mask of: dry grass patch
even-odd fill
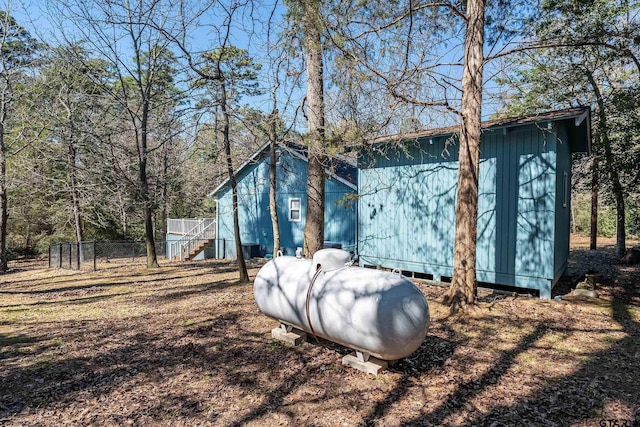
[[[219,425],[223,426],[306,425],[325,426],[378,425],[597,425],[601,417],[637,422],[640,391],[640,310],[637,305],[640,272],[636,269],[615,270],[615,275],[601,287],[604,298],[596,302],[573,300],[545,301],[519,296],[485,295],[477,310],[466,316],[450,317],[441,302],[445,288],[419,283],[430,304],[432,319],[429,335],[419,350],[376,378],[341,367],[340,359],[349,350],[325,341],[291,349],[271,339],[269,331],[276,323],[259,313],[253,301],[251,284],[238,283],[233,263],[217,262],[166,264],[153,272],[137,266],[123,266],[85,273],[28,268],[1,277],[0,292],[0,421],[9,425]],[[250,273],[254,277],[260,264],[253,264]]]

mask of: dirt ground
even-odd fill
[[[565,293],[590,268],[599,272],[598,300],[583,300],[565,294],[561,300],[543,301],[525,296],[482,293],[478,309],[465,316],[450,316],[441,302],[446,287],[423,283],[418,284],[429,301],[432,318],[428,337],[418,351],[377,377],[341,367],[341,358],[350,350],[325,341],[291,348],[272,340],[269,332],[277,323],[259,313],[253,299],[251,284],[239,284],[232,262],[163,263],[159,270],[146,270],[140,266],[113,265],[95,272],[48,270],[44,264],[13,263],[11,272],[0,278],[0,425],[77,426],[111,425],[232,426],[336,426],[463,425],[492,426],[532,425],[629,426],[640,423],[640,268],[616,265],[611,240],[600,240],[606,246],[596,252],[587,251],[588,239],[574,238],[569,277],[559,289]],[[262,263],[251,262],[252,278]]]

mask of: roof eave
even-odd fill
[[[268,148],[271,143],[267,142],[262,146],[256,152],[250,159],[245,162],[232,173],[235,177],[247,167],[255,162],[267,147]],[[230,178],[226,178],[224,181],[208,194],[208,197],[213,197],[229,183]]]
[[[483,131],[493,131],[512,128],[540,122],[552,122],[570,119],[575,119],[577,124],[579,118],[580,124],[587,119],[590,126],[590,108],[586,106],[577,107],[526,116],[497,119],[483,122],[481,125]],[[371,146],[405,140],[423,138],[439,138],[445,136],[451,135],[459,131],[459,126],[450,126],[405,134],[401,134],[384,137],[376,138],[369,142],[361,145],[361,147]],[[590,150],[590,131],[588,135],[589,140],[588,144]]]
[[[255,163],[256,161],[269,146],[269,142],[265,143],[253,156],[234,171],[234,176],[236,176],[244,170],[248,166]],[[337,181],[338,181],[357,192],[357,184],[352,183],[327,169],[324,170],[326,174]],[[308,158],[299,152],[294,148],[287,146],[287,144],[277,143],[282,146],[293,156],[307,163],[308,163]],[[208,197],[215,198],[215,195],[228,185],[230,179],[226,178],[221,184],[208,194]]]

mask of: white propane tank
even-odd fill
[[[396,360],[407,356],[416,351],[426,337],[429,320],[429,311],[427,302],[420,290],[410,281],[399,274],[350,266],[350,254],[338,249],[323,249],[316,253],[313,260],[284,256],[270,261],[260,269],[254,282],[254,297],[261,312],[283,323],[384,360]],[[311,284],[319,265],[321,270]]]

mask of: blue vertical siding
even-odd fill
[[[269,160],[266,156],[237,174],[240,230],[242,243],[259,244],[262,254],[273,253],[273,233],[269,209]],[[293,255],[297,247],[302,247],[304,238],[304,221],[307,205],[306,196],[307,162],[284,151],[280,156],[277,171],[277,201],[280,229],[281,247],[285,254]],[[337,180],[327,179],[325,186],[326,195],[325,214],[325,240],[339,242],[346,248],[355,248],[356,203],[349,203],[353,198],[355,191]],[[218,193],[218,236],[227,243],[219,242],[221,254],[224,246],[225,258],[236,258],[233,228],[231,189],[226,188]],[[289,202],[291,198],[301,198],[301,221],[289,221]]]
[[[558,136],[556,145],[558,154],[557,159],[556,190],[558,196],[556,199],[555,214],[555,236],[554,278],[557,279],[566,271],[570,248],[571,194],[572,166],[571,149],[569,143],[567,124],[560,124],[557,131]],[[566,188],[565,185],[565,172],[566,174]]]
[[[335,242],[340,243],[343,249],[356,252],[356,213],[357,205],[356,192],[345,185],[333,179],[328,178],[325,183],[325,241]]]
[[[494,249],[498,241],[506,244],[509,240],[505,237],[510,233],[508,227],[502,227],[507,224],[504,220],[504,215],[508,208],[497,210],[498,200],[502,201],[510,181],[505,176],[503,168],[498,168],[497,153],[498,137],[494,132],[484,135],[484,144],[482,148],[483,155],[480,165],[478,204],[478,227],[477,250],[477,270],[486,276],[488,272],[508,270],[509,260],[508,253],[497,253]]]
[[[453,240],[454,232],[457,166],[457,146],[449,144],[446,140],[440,139],[432,142],[416,142],[409,144],[398,150],[387,147],[384,154],[362,157],[359,166],[359,219],[358,248],[361,261],[366,264],[388,265],[396,267],[403,263],[405,269],[421,272],[420,265],[429,273],[451,275],[449,259],[453,257]]]
[[[458,159],[458,143],[455,136],[411,140],[400,147],[378,146],[375,151],[363,151],[359,159],[359,229],[358,240],[361,263],[430,274],[436,279],[452,275]],[[477,267],[478,281],[483,282],[540,289],[542,295],[549,291],[557,262],[554,256],[556,222],[555,213],[557,206],[556,194],[558,183],[556,172],[557,157],[555,129],[544,129],[534,124],[505,130],[485,131],[482,135],[478,209]]]

